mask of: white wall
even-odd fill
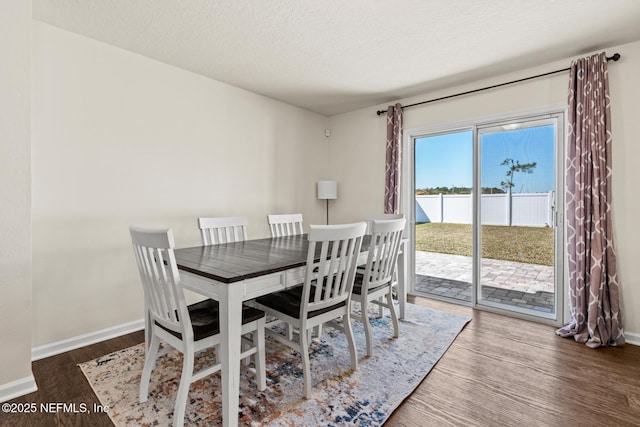
[[[623,56],[619,62],[608,64],[613,122],[613,184],[614,230],[618,255],[618,267],[622,296],[623,321],[628,336],[640,344],[640,264],[636,261],[640,250],[640,233],[636,218],[640,207],[640,201],[635,195],[635,190],[640,182],[640,169],[636,166],[640,155],[640,105],[640,85],[637,80],[640,75],[640,41],[607,49],[609,55],[618,52]],[[332,138],[330,147],[332,174],[342,185],[342,192],[333,212],[336,221],[352,221],[362,217],[362,212],[381,212],[383,207],[386,119],[376,115],[376,109],[387,109],[386,104],[331,117]],[[555,75],[408,109],[404,110],[404,129],[436,127],[504,113],[566,103],[568,83],[568,72]],[[398,101],[405,105],[567,67],[572,58],[527,70]],[[394,104],[397,100],[389,100],[389,104]]]
[[[250,238],[268,236],[267,213],[303,212],[305,225],[324,222],[324,204],[316,199],[315,182],[325,176],[328,160],[325,134],[328,118],[167,65],[34,20],[33,25],[33,142],[32,153],[33,207],[33,346],[37,346],[142,319],[142,292],[128,234],[129,225],[173,227],[177,246],[197,245],[200,241],[196,223],[197,216],[247,215]]]
[[[31,351],[31,241],[30,158],[30,45],[31,1],[3,2],[0,8],[0,75],[0,335],[2,342],[0,349],[0,402],[35,388],[31,371],[30,357]]]

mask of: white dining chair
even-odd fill
[[[208,299],[187,306],[174,254],[174,239],[171,229],[144,229],[131,226],[130,233],[140,276],[144,290],[145,304],[149,318],[146,326],[149,330],[151,339],[145,358],[139,389],[139,402],[147,402],[151,372],[154,368],[161,341],[165,342],[183,353],[183,366],[175,402],[173,417],[173,426],[183,426],[190,384],[222,369],[219,362],[194,373],[195,354],[204,349],[218,346],[220,342],[219,305],[217,301]],[[239,358],[243,359],[253,356],[255,367],[258,390],[266,389],[265,353],[265,341],[264,337],[265,313],[253,307],[243,306],[241,332],[245,349]]]
[[[371,239],[369,245],[367,261],[364,271],[358,270],[355,280],[352,297],[352,301],[360,303],[360,313],[351,312],[351,317],[362,322],[364,328],[366,340],[366,356],[372,356],[372,334],[368,314],[368,307],[370,303],[389,309],[393,325],[394,337],[399,337],[399,325],[392,298],[394,276],[405,223],[405,218],[389,220],[373,220],[370,227]]]
[[[201,235],[203,245],[213,245],[247,240],[247,221],[245,217],[200,217],[198,220],[198,225]]]
[[[267,215],[267,219],[272,237],[279,237],[303,234],[303,217],[301,213],[295,214],[271,214]]]
[[[405,214],[398,214],[376,213],[371,213],[366,216],[365,219],[367,223],[367,234],[371,234],[371,228],[373,221],[378,220],[387,220],[400,219],[405,218]],[[398,273],[397,268],[394,273],[394,277],[392,286],[396,286],[398,282]],[[358,272],[361,273],[363,272],[365,267],[363,264],[358,267]],[[378,318],[379,317],[380,319],[383,315],[383,309],[381,305]],[[405,230],[403,230],[403,238],[406,234],[406,223],[405,225]],[[403,249],[403,246],[401,244],[400,253]]]
[[[352,368],[357,370],[357,352],[349,314],[351,307],[351,294],[354,281],[357,261],[366,227],[366,222],[351,224],[321,226],[311,225],[308,238],[309,244],[303,284],[289,289],[257,298],[255,303],[268,314],[296,327],[299,332],[297,341],[270,329],[265,329],[268,335],[288,346],[301,354],[305,397],[310,399],[312,387],[310,371],[309,342],[309,331],[318,325],[328,322],[345,333],[349,347]],[[332,322],[338,319],[343,319],[341,324]]]
[[[405,218],[405,214],[394,214],[374,213],[366,215],[365,219],[367,223],[367,234],[370,234],[370,230],[372,222],[376,220],[387,220],[400,219]]]
[[[297,213],[295,214],[271,214],[267,215],[267,219],[272,237],[279,237],[303,234],[303,217],[301,213]],[[293,325],[287,325],[287,333],[290,340],[293,336]],[[316,330],[318,337],[321,333],[321,326],[320,324]],[[274,322],[269,324],[272,325],[279,322]]]

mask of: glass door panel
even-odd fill
[[[476,262],[477,304],[518,313],[555,320],[557,316],[558,296],[557,275],[557,243],[556,211],[558,191],[558,176],[557,153],[559,125],[557,117],[523,122],[513,122],[502,125],[478,128],[478,165],[480,194],[476,195],[477,211],[476,217],[480,226],[476,228]]]
[[[473,179],[473,130],[462,130],[416,138],[414,143],[415,245],[415,273],[414,292],[430,297],[470,305],[472,301],[473,281],[472,239],[473,205],[472,191]]]

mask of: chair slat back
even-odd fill
[[[279,237],[303,234],[303,217],[301,213],[295,214],[273,214],[267,215],[267,217],[272,237]]]
[[[363,294],[369,289],[388,283],[392,280],[395,270],[399,251],[402,240],[402,236],[405,226],[406,220],[402,218],[401,219],[383,220],[376,220],[372,221],[370,230],[371,238],[369,248],[368,257],[363,279]]]
[[[130,233],[140,276],[144,290],[146,309],[151,313],[151,318],[167,328],[179,333],[192,332],[190,321],[183,291],[179,284],[180,279],[174,254],[174,240],[172,230],[168,229],[147,229],[131,226]]]
[[[213,245],[247,240],[247,220],[243,217],[226,217],[208,218],[202,217],[198,219],[198,224],[201,234],[203,245]]]
[[[300,315],[302,319],[306,318],[308,312],[318,310],[335,305],[350,298],[353,286],[358,257],[361,249],[362,241],[366,228],[366,222],[361,223],[324,226],[314,225],[310,226],[308,255],[303,292],[303,298]],[[316,263],[316,254],[319,250],[320,256]]]
[[[369,214],[365,217],[367,224],[367,230],[366,234],[371,234],[371,229],[373,221],[380,220],[390,220],[406,218],[404,214],[384,214],[376,213],[374,214]]]

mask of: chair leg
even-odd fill
[[[248,343],[241,341],[241,352],[247,351],[250,347],[250,346]],[[247,357],[242,360],[242,364],[246,367],[248,367],[251,363],[251,357]]]
[[[183,426],[189,390],[192,378],[194,366],[194,348],[188,344],[184,347],[183,356],[183,366],[180,383],[176,397],[176,400],[173,417],[173,423],[174,427]]]
[[[144,365],[140,381],[139,394],[139,399],[140,403],[146,402],[148,398],[148,390],[151,373],[155,366],[156,358],[159,350],[160,340],[152,331],[150,343],[145,355]]]
[[[391,288],[387,294],[387,298],[388,308],[390,312],[392,320],[394,330],[394,334],[393,337],[398,339],[399,335],[399,326],[398,317],[394,307],[392,294],[391,290]]]
[[[344,325],[344,329],[347,339],[349,346],[351,361],[351,366],[353,370],[357,370],[358,362],[357,354],[357,350],[354,336],[352,328],[351,317],[349,314],[351,307],[349,306],[347,314],[343,318]]]
[[[256,381],[258,386],[258,390],[263,391],[266,389],[266,367],[265,354],[266,350],[265,345],[265,327],[264,322],[259,322],[257,330],[253,332],[253,342],[258,352],[254,356],[256,375]]]
[[[285,328],[286,330],[287,336],[289,340],[293,340],[293,325],[287,323]]]
[[[309,347],[309,343],[307,331],[303,332],[301,331],[300,336],[301,354],[302,364],[304,383],[304,394],[306,399],[309,399],[311,396],[311,375],[310,370]]]
[[[145,303],[145,353],[148,353],[149,347],[150,347],[152,330],[152,323],[150,311],[147,308]]]
[[[364,300],[362,306],[363,306],[361,320],[363,324],[363,328],[365,333],[366,345],[366,353],[367,357],[372,356],[372,330],[368,314],[368,305]]]

